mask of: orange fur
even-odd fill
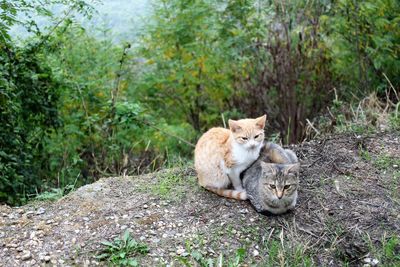
[[[230,130],[222,128],[213,128],[206,132],[199,140],[195,149],[195,166],[198,177],[199,184],[209,190],[221,196],[238,199],[247,199],[247,195],[242,186],[240,179],[240,173],[258,158],[264,139],[264,134],[263,130],[265,125],[266,115],[256,119],[245,119],[237,121],[229,120]],[[233,184],[234,190],[228,189]]]

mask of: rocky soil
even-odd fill
[[[256,213],[248,201],[240,201],[225,199],[202,189],[197,185],[194,171],[189,165],[142,176],[104,178],[93,184],[84,186],[55,202],[37,202],[21,207],[0,206],[0,266],[106,266],[110,263],[95,258],[104,246],[100,242],[104,240],[111,241],[128,230],[136,241],[146,244],[149,248],[148,255],[133,255],[141,266],[209,266],[209,262],[220,262],[222,266],[294,266],[298,265],[339,266],[346,264],[353,266],[395,266],[400,263],[400,245],[396,237],[400,237],[400,133],[382,133],[369,136],[339,135],[301,144],[292,148],[299,157],[302,165],[299,199],[296,210],[281,216],[267,216]]]

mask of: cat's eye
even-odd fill
[[[260,137],[260,134],[257,135],[253,138],[258,139],[256,138]]]
[[[275,189],[277,187],[273,184],[268,185],[271,187],[269,188]]]
[[[246,137],[241,137],[242,140],[247,141],[249,139]]]
[[[291,185],[286,185],[285,184],[284,189],[289,189]]]

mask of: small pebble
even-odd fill
[[[248,209],[242,209],[241,208],[240,213],[245,214],[249,212]]]
[[[31,259],[32,256],[30,251],[24,251],[24,253],[21,257],[21,260],[25,261]]]
[[[41,207],[36,211],[36,215],[40,215],[45,213],[46,210],[42,207]]]
[[[176,252],[178,255],[182,255],[185,251],[186,250],[182,248],[178,248]]]
[[[34,232],[33,230],[30,235],[30,239],[31,239],[35,238],[36,234],[35,230]]]
[[[17,213],[21,214],[25,212],[24,211],[23,209],[17,209],[17,211],[16,209]]]
[[[259,251],[258,250],[254,250],[253,253],[254,258],[255,257],[259,256]]]

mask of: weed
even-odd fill
[[[34,200],[43,201],[55,201],[61,198],[71,192],[75,190],[75,185],[67,185],[66,187],[62,188],[53,188],[49,191],[44,192],[37,195],[34,199]]]
[[[63,196],[64,196],[64,192],[63,188],[53,188],[49,191],[47,191],[39,194],[34,198],[35,200],[44,201],[55,201],[59,199]]]
[[[359,153],[361,157],[362,158],[367,161],[370,161],[371,160],[371,156],[368,150],[362,147],[364,146],[360,145],[359,146]]]
[[[232,258],[225,258],[222,253],[216,258],[205,257],[203,254],[198,251],[194,251],[190,253],[188,257],[178,257],[178,260],[183,264],[188,267],[195,266],[207,267],[218,266],[237,267],[241,265],[246,257],[246,250],[243,248],[238,248]]]
[[[140,254],[146,254],[150,251],[147,245],[136,242],[130,235],[129,231],[127,229],[121,238],[116,238],[113,242],[105,241],[101,242],[102,245],[105,246],[104,248],[96,258],[100,260],[104,260],[113,265],[114,266],[138,266],[138,263],[136,259],[131,257]]]
[[[74,182],[73,184],[69,184],[64,187],[57,188],[53,188],[49,191],[44,192],[39,194],[38,192],[33,200],[44,201],[55,201],[61,198],[71,192],[75,191],[77,187],[77,182],[80,175],[80,172],[76,177]]]

